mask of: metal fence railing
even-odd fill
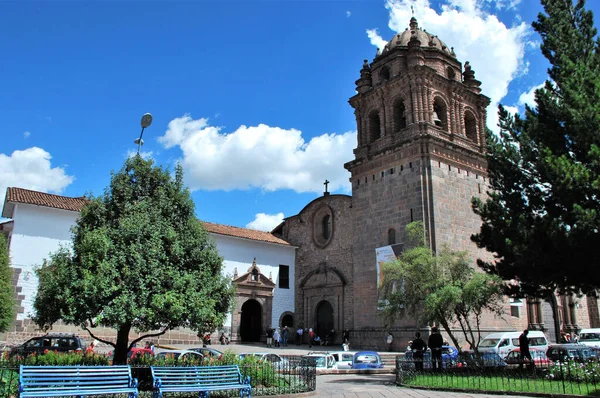
[[[304,361],[300,362],[299,357],[290,356],[285,358],[285,362],[278,364],[273,364],[266,362],[239,365],[242,375],[251,377],[252,396],[285,395],[316,391],[316,368],[314,364]],[[0,366],[0,398],[17,397],[19,377],[19,367],[6,367]],[[132,375],[137,378],[139,383],[140,397],[150,397],[153,383],[150,366],[144,365],[132,366]],[[211,397],[240,396],[235,390],[230,392],[211,393]],[[197,396],[197,393],[192,396]]]
[[[514,393],[529,393],[600,396],[600,365],[597,359],[582,362],[570,361],[555,362],[547,361],[540,363],[507,363],[501,360],[444,361],[435,371],[430,361],[421,363],[415,360],[396,357],[396,384],[411,387],[422,387],[426,388],[491,393],[495,392]]]

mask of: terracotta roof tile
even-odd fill
[[[7,190],[5,202],[21,203],[48,207],[71,211],[80,212],[88,202],[85,197],[69,197],[45,193],[21,188],[9,187]]]
[[[7,191],[5,203],[21,203],[42,206],[78,212],[82,210],[87,201],[84,197],[69,197],[45,193],[21,188],[9,187]],[[212,233],[253,240],[285,245],[289,246],[289,243],[267,232],[218,224],[206,222],[202,222],[207,231]]]
[[[206,230],[209,232],[217,234],[231,236],[241,238],[285,245],[290,245],[288,242],[275,236],[268,232],[224,225],[211,223],[202,221],[202,223]]]

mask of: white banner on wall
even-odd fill
[[[403,250],[403,244],[395,244],[376,248],[376,269],[377,279],[376,281],[377,285],[378,307],[379,308],[383,307],[386,303],[381,298],[381,287],[383,280],[383,272],[382,267],[384,263],[394,262]]]

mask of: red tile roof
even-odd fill
[[[8,187],[6,196],[5,203],[21,203],[48,207],[79,212],[88,201],[85,197],[69,197],[45,193],[21,188]],[[206,230],[212,233],[253,240],[285,245],[289,246],[289,243],[267,232],[218,224],[206,222],[202,222]]]
[[[224,225],[211,223],[202,221],[204,227],[208,232],[223,235],[241,238],[285,245],[289,246],[290,244],[286,241],[275,236],[268,232]]]
[[[89,201],[84,197],[69,197],[45,193],[21,188],[9,187],[7,190],[5,202],[29,204],[54,208],[71,211],[80,212]]]

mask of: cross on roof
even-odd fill
[[[325,193],[328,193],[328,184],[331,183],[327,180],[326,179],[324,183],[325,187]]]

